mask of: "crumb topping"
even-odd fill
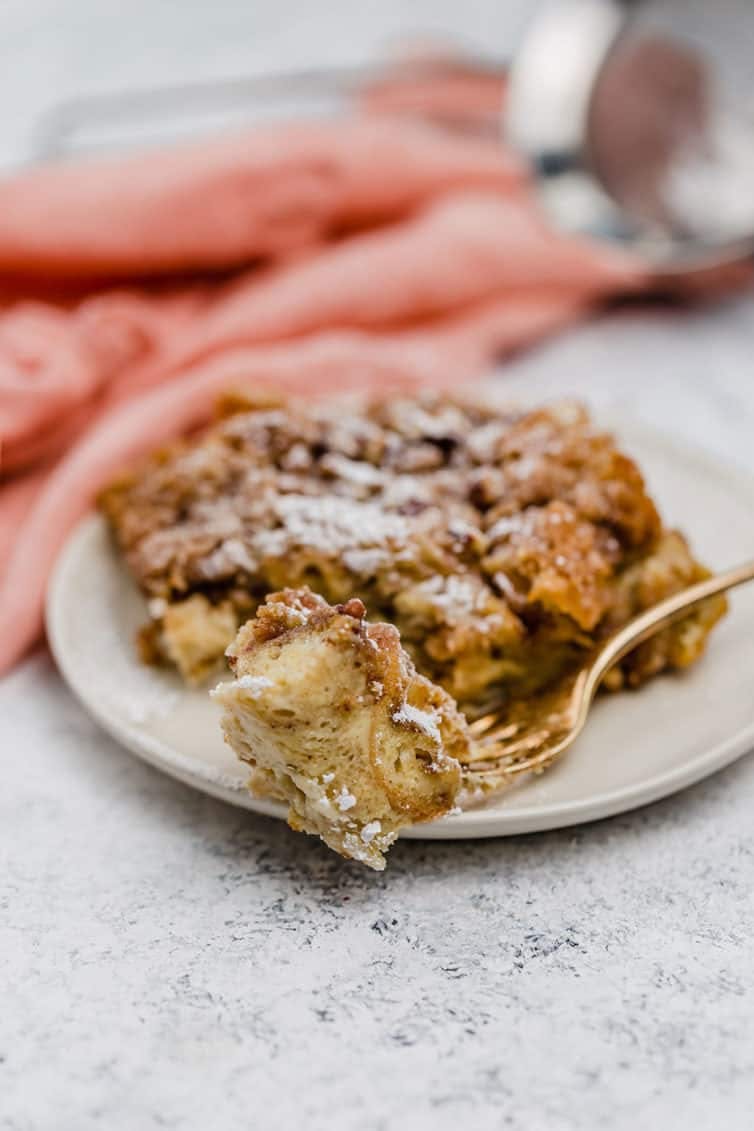
[[[332,401],[309,403],[240,395],[226,399],[225,415],[199,439],[177,444],[104,492],[101,501],[131,570],[149,600],[152,625],[141,636],[144,656],[176,663],[188,679],[199,678],[270,592],[308,588],[336,606],[358,594],[364,615],[397,625],[402,641],[420,671],[446,688],[463,705],[479,706],[504,683],[527,691],[552,679],[577,650],[589,647],[615,623],[615,608],[626,608],[624,587],[637,562],[667,554],[677,563],[677,546],[665,551],[667,537],[635,463],[618,449],[611,437],[593,426],[584,407],[568,402],[525,412],[431,392],[415,398],[395,397],[347,406]],[[256,633],[272,635],[309,622],[317,605],[292,603],[264,611]],[[685,567],[662,570],[669,586],[693,580],[697,566],[686,549]],[[202,617],[213,626],[204,648],[187,649]],[[642,586],[633,585],[634,611],[641,607]]]

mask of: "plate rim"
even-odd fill
[[[504,808],[480,808],[405,829],[400,836],[410,839],[473,839],[522,835],[582,824],[630,811],[682,791],[736,761],[754,748],[754,717],[749,725],[682,765],[668,769],[640,782],[581,799],[519,808],[506,813]],[[169,743],[143,732],[137,723],[129,724],[112,715],[93,697],[88,696],[62,642],[63,592],[80,544],[103,527],[104,518],[92,509],[73,527],[56,559],[47,588],[45,607],[45,622],[48,641],[61,677],[80,704],[113,739],[150,766],[189,786],[225,802],[262,815],[285,819],[286,807],[282,803],[252,796],[247,790],[241,775],[236,780],[189,755],[181,755]],[[630,448],[634,438],[663,449],[670,457],[727,480],[754,505],[754,475],[740,464],[718,456],[693,441],[671,436],[637,416],[613,413],[595,406],[596,423],[625,436],[626,447]]]

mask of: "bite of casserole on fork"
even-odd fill
[[[235,678],[220,684],[212,694],[224,709],[222,724],[226,739],[239,757],[253,767],[250,784],[254,791],[287,802],[290,826],[317,835],[336,851],[380,871],[385,866],[385,852],[404,826],[433,819],[453,810],[462,782],[461,762],[468,756],[471,740],[464,717],[444,690],[418,673],[402,646],[395,626],[367,622],[363,603],[356,598],[333,607],[306,588],[273,593],[239,632],[227,655]]]

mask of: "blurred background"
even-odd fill
[[[413,0],[410,5],[393,0],[358,5],[342,0],[319,4],[285,0],[160,2],[133,0],[127,5],[111,0],[4,0],[0,41],[0,164],[8,169],[28,161],[50,121],[49,110],[74,97],[314,66],[372,63],[396,48],[429,37],[504,60],[512,55],[536,6],[531,0]],[[686,433],[703,445],[725,446],[731,457],[750,462],[744,427],[731,432],[731,418],[746,424],[754,414],[754,399],[741,375],[749,371],[754,303],[746,293],[717,304],[684,311],[653,306],[616,314],[576,327],[506,365],[512,391],[520,382],[528,391],[584,391],[595,401],[627,402],[640,415],[662,421],[682,398]]]
[[[428,34],[468,49],[505,58],[519,41],[532,0],[413,0],[408,4],[395,0],[356,4],[341,0],[319,4],[298,0],[224,0],[208,3],[192,0],[136,0],[128,5],[111,0],[3,0],[0,45],[0,161],[7,165],[28,156],[39,116],[53,104],[73,96],[160,85],[322,65],[373,63],[385,52]]]

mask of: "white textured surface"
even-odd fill
[[[139,764],[102,735],[66,693],[44,657],[38,656],[0,686],[0,1127],[5,1131],[150,1131],[154,1128],[364,1129],[582,1129],[747,1127],[754,1104],[754,825],[754,762],[750,759],[676,798],[626,817],[571,831],[506,841],[397,845],[386,875],[367,874],[279,825],[199,796]],[[7,153],[26,135],[21,107],[37,107],[78,88],[275,64],[289,45],[294,61],[361,54],[406,19],[406,5],[286,4],[46,3],[4,3],[0,44],[0,132]],[[507,369],[511,391],[528,395],[585,391],[594,405],[617,402],[754,470],[753,302],[744,298],[709,313],[623,313],[569,334]],[[438,22],[487,43],[526,7],[525,3],[411,3],[411,24]]]

